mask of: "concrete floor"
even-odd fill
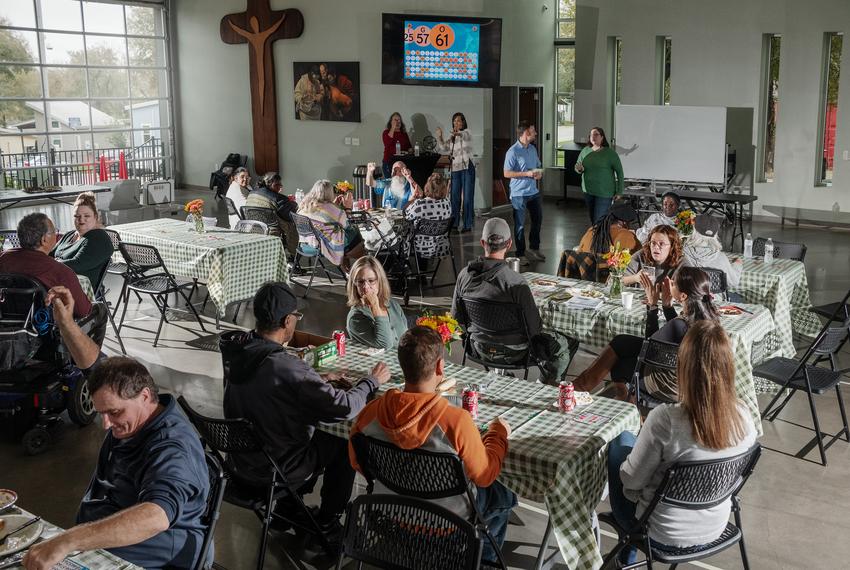
[[[843,568],[850,559],[850,542],[839,539],[850,531],[850,489],[846,477],[850,463],[850,444],[840,441],[828,450],[829,467],[819,466],[815,450],[803,461],[792,456],[811,436],[809,411],[804,397],[797,395],[777,422],[765,425],[762,444],[767,448],[743,495],[743,519],[752,568]],[[0,423],[0,487],[17,490],[22,506],[59,525],[71,526],[79,499],[87,486],[103,434],[98,424],[80,429],[67,422],[56,429],[54,446],[41,456],[28,457]],[[164,327],[159,349],[150,347],[156,326],[156,311],[131,304],[128,315],[140,329],[125,329],[123,337],[129,353],[145,363],[164,390],[186,396],[200,411],[215,415],[221,413],[221,366],[218,354],[195,346],[212,343],[215,338],[199,338],[198,325],[186,319]],[[807,272],[814,304],[840,299],[850,283],[850,232],[811,228],[797,228],[759,223],[753,225],[752,234],[808,244]],[[254,568],[259,526],[253,514],[225,505],[216,535],[216,561],[230,570]],[[542,248],[549,260],[531,266],[531,270],[555,273],[560,251],[577,243],[586,226],[585,210],[579,203],[556,206],[554,199],[545,210]],[[509,527],[505,557],[511,568],[531,568],[546,524],[545,509],[521,499],[521,507],[516,511],[523,524]],[[320,333],[343,327],[346,312],[341,285],[319,286],[304,303],[303,329]],[[329,568],[334,562],[309,551],[299,551],[294,536],[273,534],[265,568]],[[835,395],[816,398],[824,430],[835,431],[840,424]],[[479,253],[477,232],[454,236],[459,267]],[[445,307],[453,289],[448,286],[411,300],[414,311],[419,303]],[[741,567],[736,549],[715,556],[699,567],[729,569]],[[52,205],[40,208],[56,219],[60,230],[71,228],[70,208]],[[12,227],[26,209],[0,211],[0,227]],[[577,374],[589,361],[590,355],[581,353],[569,372]],[[609,529],[603,528],[603,553],[613,546]],[[253,322],[249,312],[241,313],[238,326],[250,327]],[[118,350],[110,331],[104,348],[111,354]],[[450,269],[442,268],[439,282],[452,283]],[[845,351],[839,364],[850,367],[850,355]],[[205,314],[212,330],[212,312],[209,306]],[[479,232],[484,219],[478,218],[476,226]],[[195,197],[181,192],[180,200]],[[117,283],[110,283],[115,295]],[[848,396],[846,383],[841,390]]]

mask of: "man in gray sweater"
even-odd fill
[[[468,331],[472,336],[472,349],[495,365],[499,363],[510,364],[523,361],[530,349],[534,360],[541,369],[541,382],[555,384],[563,377],[579,342],[555,331],[544,331],[540,314],[526,280],[506,265],[505,257],[512,245],[511,231],[506,221],[500,218],[492,218],[485,223],[481,241],[485,255],[472,261],[459,273],[453,300],[452,313],[462,324],[466,319],[461,310],[462,299],[481,300],[503,303],[515,303],[521,307],[525,318],[528,336],[521,330],[506,330],[496,335],[477,330],[475,324],[468,324]]]

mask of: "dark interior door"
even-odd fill
[[[538,133],[537,152],[542,153],[540,141],[543,137],[542,110],[542,87],[528,87],[505,86],[493,89],[493,191],[493,206],[497,206],[508,202],[508,180],[503,177],[504,158],[508,149],[517,139],[516,126],[520,120],[528,121],[536,126]]]

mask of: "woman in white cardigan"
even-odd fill
[[[451,198],[453,227],[457,227],[464,232],[471,231],[474,224],[474,203],[475,167],[472,158],[472,136],[467,127],[467,122],[463,113],[457,112],[452,117],[452,133],[448,140],[444,140],[442,129],[438,126],[435,130],[438,142],[438,152],[449,155],[451,160]],[[461,196],[463,200],[463,215],[461,219]]]

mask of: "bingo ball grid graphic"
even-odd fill
[[[410,45],[412,49],[405,49],[404,60],[404,78],[409,79],[418,79],[429,80],[440,79],[462,81],[478,81],[478,54],[464,51],[448,51],[454,43],[454,31],[450,25],[441,23],[429,28],[423,25],[415,27],[409,25],[405,31],[405,43]],[[477,27],[473,26],[472,31],[477,32]]]

